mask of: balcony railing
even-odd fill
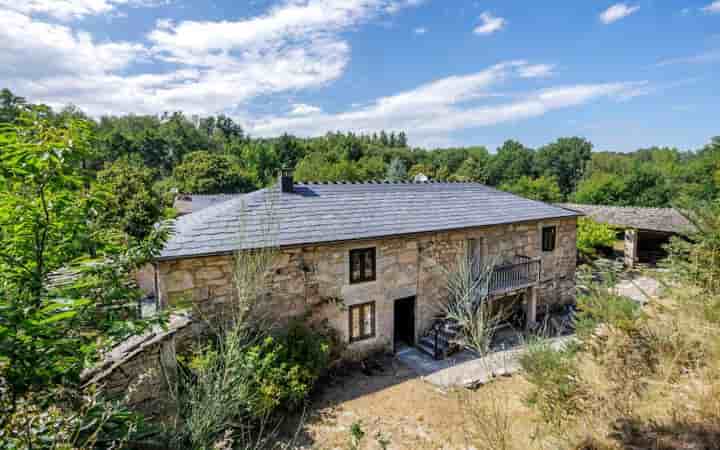
[[[490,295],[497,295],[528,287],[532,286],[539,283],[541,270],[541,260],[538,258],[531,258],[523,256],[517,256],[515,262],[495,266],[489,282],[488,290]]]

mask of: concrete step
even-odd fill
[[[419,350],[433,358],[435,358],[434,349],[432,345],[425,342],[421,339],[421,340],[417,342],[416,346]]]

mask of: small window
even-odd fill
[[[356,283],[372,281],[376,280],[376,265],[375,248],[370,248],[366,249],[356,249],[350,251],[350,284]]]
[[[375,303],[373,302],[363,304],[350,306],[349,311],[349,320],[350,342],[354,342],[374,337],[375,335]]]
[[[542,251],[547,252],[555,251],[554,250],[556,246],[556,226],[548,226],[542,228]]]

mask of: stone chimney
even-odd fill
[[[286,193],[292,193],[294,190],[293,183],[294,185],[293,174],[293,169],[283,168],[285,169],[281,169],[280,176],[279,185],[280,183],[281,192]]]

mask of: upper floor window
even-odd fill
[[[368,248],[366,249],[358,249],[350,250],[350,283],[356,283],[372,281],[376,280],[376,259],[375,248]]]
[[[542,251],[547,252],[555,251],[556,243],[557,226],[546,226],[542,228]]]

